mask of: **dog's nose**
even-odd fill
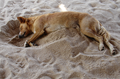
[[[19,38],[23,38],[24,36],[23,35],[19,35]]]

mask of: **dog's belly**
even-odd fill
[[[64,25],[54,24],[49,24],[51,25],[46,25],[45,28],[44,28],[47,33],[50,33],[56,31],[60,29],[65,28],[65,26]]]

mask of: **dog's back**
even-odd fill
[[[79,22],[80,21],[87,15],[89,15],[85,13],[73,12],[59,12],[57,13],[47,14],[40,16],[46,18],[45,22],[46,20],[46,22],[44,26],[44,28],[45,28],[47,32],[52,32],[57,30],[61,28],[72,28],[70,27],[77,28],[79,25],[80,27]]]

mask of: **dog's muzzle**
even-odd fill
[[[19,38],[23,38],[25,36],[23,35],[19,35]]]
[[[25,31],[23,35],[20,35],[17,37],[22,38],[23,38],[26,32]]]

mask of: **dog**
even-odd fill
[[[46,14],[43,15],[26,18],[22,17],[17,17],[17,19],[18,19],[20,23],[20,27],[19,27],[20,29],[19,38],[21,38],[25,37],[31,33],[33,33],[33,35],[29,40],[25,42],[24,46],[26,47],[31,46],[29,47],[37,45],[33,43],[35,40],[45,32],[50,33],[62,28],[75,28],[79,27],[79,32],[80,32],[85,35],[89,37],[93,38],[97,41],[99,42],[99,49],[100,51],[104,50],[104,42],[107,45],[110,50],[111,54],[113,55],[117,54],[117,52],[114,48],[113,46],[109,41],[111,37],[110,36],[110,35],[107,30],[103,27],[101,23],[92,16],[87,13],[73,12],[58,12],[54,13]]]

